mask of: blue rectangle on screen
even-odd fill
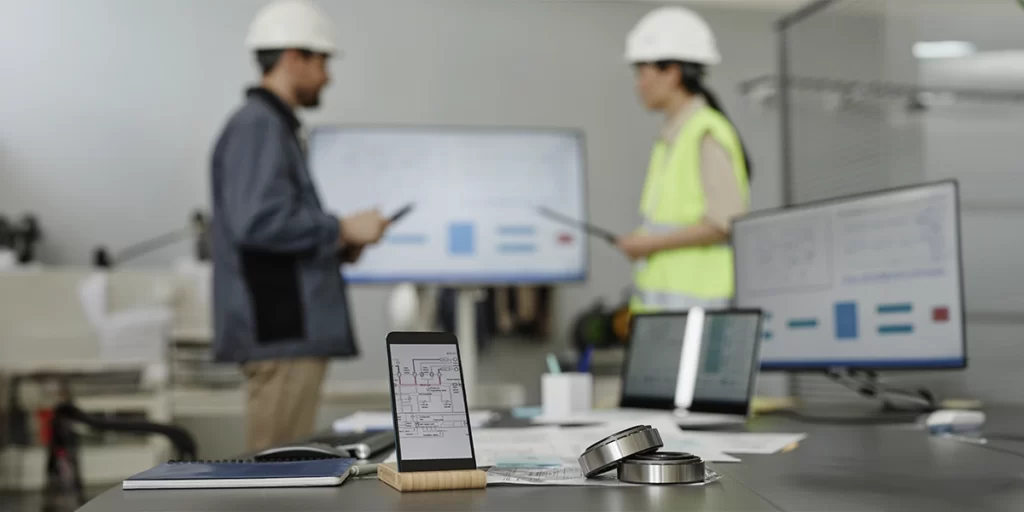
[[[877,312],[880,314],[890,314],[911,313],[913,308],[911,303],[897,303],[895,304],[881,304],[877,306]]]
[[[837,340],[852,340],[858,338],[858,327],[857,306],[855,302],[842,302],[834,304],[835,335]]]
[[[906,334],[913,334],[913,325],[909,324],[891,324],[889,325],[882,325],[878,327],[879,334],[883,335]]]
[[[534,226],[528,225],[504,225],[498,226],[497,230],[499,235],[510,236],[531,236],[535,234],[535,230]]]
[[[515,244],[511,243],[507,243],[498,245],[498,252],[506,254],[527,254],[536,252],[536,244],[520,243]]]
[[[813,318],[795,318],[791,319],[787,322],[787,326],[791,329],[811,329],[816,328],[818,324],[817,319]]]
[[[470,223],[451,223],[449,227],[449,253],[453,255],[472,255],[475,251],[475,232],[474,225]]]

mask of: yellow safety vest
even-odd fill
[[[644,220],[641,232],[654,233],[674,231],[701,222],[707,209],[701,179],[701,146],[704,135],[709,135],[724,147],[732,158],[733,167],[745,201],[750,201],[746,165],[740,140],[733,126],[720,112],[704,106],[692,115],[680,132],[671,148],[660,139],[654,146],[644,187],[640,210]],[[701,247],[692,247],[660,251],[637,263],[634,273],[634,294],[630,304],[630,311],[685,310],[695,306],[724,307],[734,292],[732,250],[726,243]]]

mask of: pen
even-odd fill
[[[584,350],[580,357],[577,368],[578,372],[583,373],[589,372],[593,350],[593,345],[587,345]]]
[[[351,475],[365,475],[372,474],[377,472],[377,464],[354,464],[350,469]]]
[[[561,372],[560,366],[556,357],[554,354],[549,353],[547,356],[547,364],[549,373],[554,374],[560,374]]]

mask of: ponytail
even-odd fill
[[[705,98],[709,106],[720,113],[724,117],[729,120],[728,116],[722,108],[717,96],[707,88],[701,85],[700,92]],[[753,169],[753,164],[749,156],[747,149],[734,124],[733,126],[737,133],[737,137],[740,143],[741,149],[745,163],[748,181],[752,179]]]
[[[673,65],[679,66],[682,78],[680,83],[686,91],[694,95],[702,95],[709,106],[731,122],[716,95],[704,85],[704,77],[706,69],[704,65],[690,62],[672,61],[661,61],[655,64],[660,70],[664,70]],[[753,169],[753,163],[750,158],[747,149],[734,124],[733,126],[737,133],[745,163],[748,181],[752,179]]]

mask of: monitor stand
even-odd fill
[[[873,400],[875,404],[834,405],[820,404],[799,406],[785,414],[799,420],[811,423],[828,423],[843,424],[872,423],[878,424],[893,423],[915,423],[921,415],[933,412],[939,408],[934,395],[925,388],[909,390],[890,387],[882,384],[875,371],[860,371],[843,368],[826,370],[826,376],[868,400]]]

